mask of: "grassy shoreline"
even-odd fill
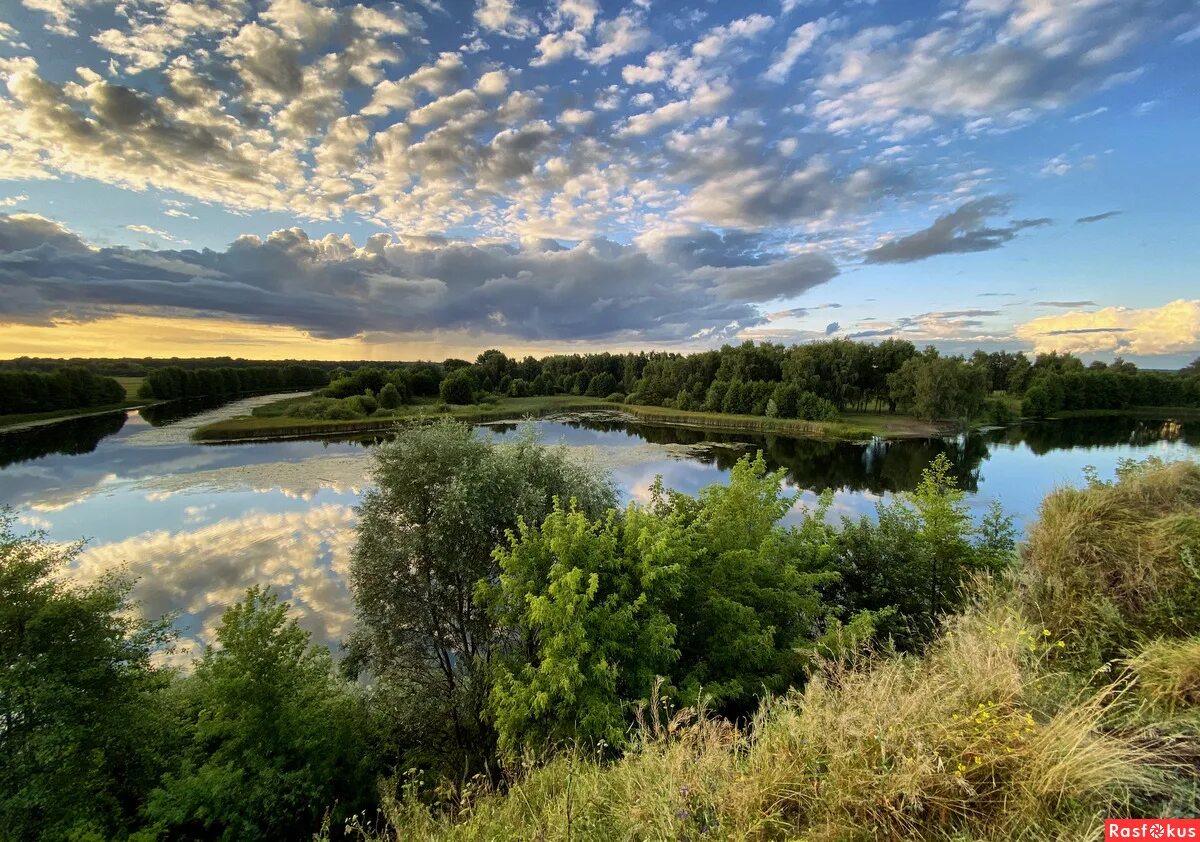
[[[640,421],[731,432],[777,433],[810,437],[860,439],[878,435],[894,438],[924,438],[954,433],[958,428],[947,423],[927,422],[907,416],[866,413],[847,414],[833,423],[689,411],[608,402],[592,398],[558,395],[541,397],[505,399],[497,403],[454,407],[441,411],[429,404],[402,408],[394,413],[353,420],[324,420],[273,415],[270,409],[286,402],[282,401],[261,408],[260,414],[224,420],[198,428],[192,437],[198,441],[214,443],[322,435],[346,435],[385,430],[397,425],[449,417],[466,422],[487,423],[575,411],[607,411],[624,413]]]
[[[16,414],[0,416],[0,430],[37,426],[41,424],[106,414],[118,411],[144,407],[153,403],[153,401],[133,399],[117,403],[92,407],[67,409],[41,413]]]
[[[1119,416],[1129,416],[1149,419],[1200,420],[1200,407],[1132,407],[1124,409],[1102,409],[1066,410],[1055,413],[1049,416],[1050,420],[1063,420],[1077,418],[1093,418]]]

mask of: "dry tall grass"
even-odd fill
[[[894,658],[858,664],[827,664],[803,692],[768,703],[748,728],[701,718],[667,733],[647,734],[641,746],[616,764],[604,767],[578,755],[559,758],[521,778],[506,795],[488,794],[471,801],[457,817],[436,817],[414,801],[390,803],[387,812],[398,838],[420,840],[576,839],[581,840],[767,839],[1037,839],[1094,837],[1103,815],[1122,812],[1134,794],[1157,787],[1152,758],[1134,742],[1106,735],[1103,722],[1114,694],[1108,687],[1077,703],[1052,710],[1040,708],[1039,676],[1059,640],[1028,624],[1003,603],[992,603],[955,620],[937,646],[923,658]]]
[[[1131,642],[1132,635],[1177,635],[1200,632],[1200,465],[1189,462],[1164,464],[1153,461],[1124,467],[1117,483],[1095,483],[1081,489],[1066,488],[1053,492],[1043,501],[1037,522],[1030,528],[1023,558],[1030,610],[1048,625],[1069,631],[1080,648],[1094,650],[1106,658]]]

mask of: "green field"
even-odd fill
[[[307,400],[307,396],[287,398],[255,409],[253,415],[224,420],[199,428],[193,437],[202,441],[222,441],[322,434],[345,434],[386,429],[397,424],[446,417],[477,423],[545,416],[556,412],[605,410],[624,412],[644,421],[709,429],[714,431],[780,433],[801,436],[860,439],[877,435],[895,438],[941,435],[951,431],[951,425],[927,422],[907,416],[878,413],[849,413],[832,423],[689,411],[608,402],[586,397],[558,395],[505,399],[492,403],[458,406],[430,402],[407,405],[393,411],[382,410],[367,418],[350,420],[329,420],[291,417],[286,414],[292,405]]]
[[[137,398],[139,389],[144,379],[143,377],[134,377],[120,376],[114,378],[124,387],[126,394],[127,400],[133,400]]]

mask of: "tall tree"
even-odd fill
[[[569,460],[564,450],[540,446],[530,430],[514,445],[500,445],[479,437],[466,425],[445,421],[439,424],[407,430],[377,452],[375,471],[376,488],[365,495],[361,508],[358,540],[352,560],[351,581],[361,624],[352,645],[351,666],[363,666],[377,678],[403,732],[395,737],[413,756],[455,777],[483,771],[494,746],[494,733],[483,717],[488,671],[497,647],[505,643],[492,617],[474,601],[477,581],[495,581],[500,571],[491,552],[519,522],[541,523],[556,499],[575,502],[580,511],[596,516],[614,503],[615,494],[609,478]]]

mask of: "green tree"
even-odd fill
[[[80,551],[80,545],[58,546],[38,533],[16,537],[11,513],[0,511],[0,837],[11,839],[115,838],[127,834],[136,820],[136,810],[162,770],[159,756],[165,735],[160,694],[171,676],[151,664],[152,655],[172,643],[168,621],[150,622],[139,619],[127,598],[129,584],[118,579],[107,579],[90,586],[72,586],[63,574]]]
[[[332,810],[337,821],[374,801],[374,766],[364,730],[368,719],[359,689],[336,676],[328,649],[310,644],[309,634],[288,617],[288,606],[268,591],[252,587],[243,600],[226,610],[216,634],[216,645],[209,648],[180,688],[184,725],[189,734],[177,769],[166,775],[144,808],[153,834],[168,838],[252,840],[307,838],[317,830],[327,810]]]
[[[593,745],[623,746],[630,701],[649,697],[656,676],[665,675],[678,653],[672,648],[675,628],[663,610],[670,593],[678,589],[678,568],[661,566],[628,550],[628,543],[636,539],[618,524],[615,510],[593,524],[581,511],[556,507],[539,529],[522,521],[509,549],[496,550],[501,573],[496,591],[486,595],[501,623],[520,634],[525,660],[500,662],[488,705],[496,723],[501,751],[513,757],[522,749],[540,751],[577,740]],[[639,513],[633,509],[628,517],[636,522]]]
[[[610,479],[569,460],[564,449],[540,446],[529,429],[514,445],[502,445],[476,436],[470,427],[447,420],[438,424],[406,430],[376,452],[375,488],[364,496],[350,576],[360,623],[351,647],[350,667],[367,669],[376,679],[381,705],[389,711],[397,747],[410,761],[458,778],[487,770],[495,735],[483,716],[489,669],[498,648],[506,642],[492,616],[473,600],[476,582],[497,580],[500,570],[491,552],[520,521],[539,524],[553,507],[553,498],[576,500],[579,511],[598,516],[616,500]]]
[[[456,368],[441,383],[439,388],[441,400],[449,404],[463,405],[473,403],[475,384],[468,368]]]
[[[400,406],[402,402],[401,393],[394,383],[389,382],[383,386],[378,395],[378,402],[379,406],[385,409],[394,409]]]
[[[903,647],[916,646],[933,634],[940,616],[961,606],[964,582],[974,573],[996,573],[1014,561],[1015,544],[1011,520],[994,503],[977,526],[954,479],[953,466],[945,454],[939,454],[924,471],[916,489],[889,503],[878,504],[875,521],[864,517],[856,522],[844,518],[838,544],[836,568],[843,576],[828,596],[842,609],[842,619],[849,620],[863,611],[890,612],[889,620],[880,629]]]

